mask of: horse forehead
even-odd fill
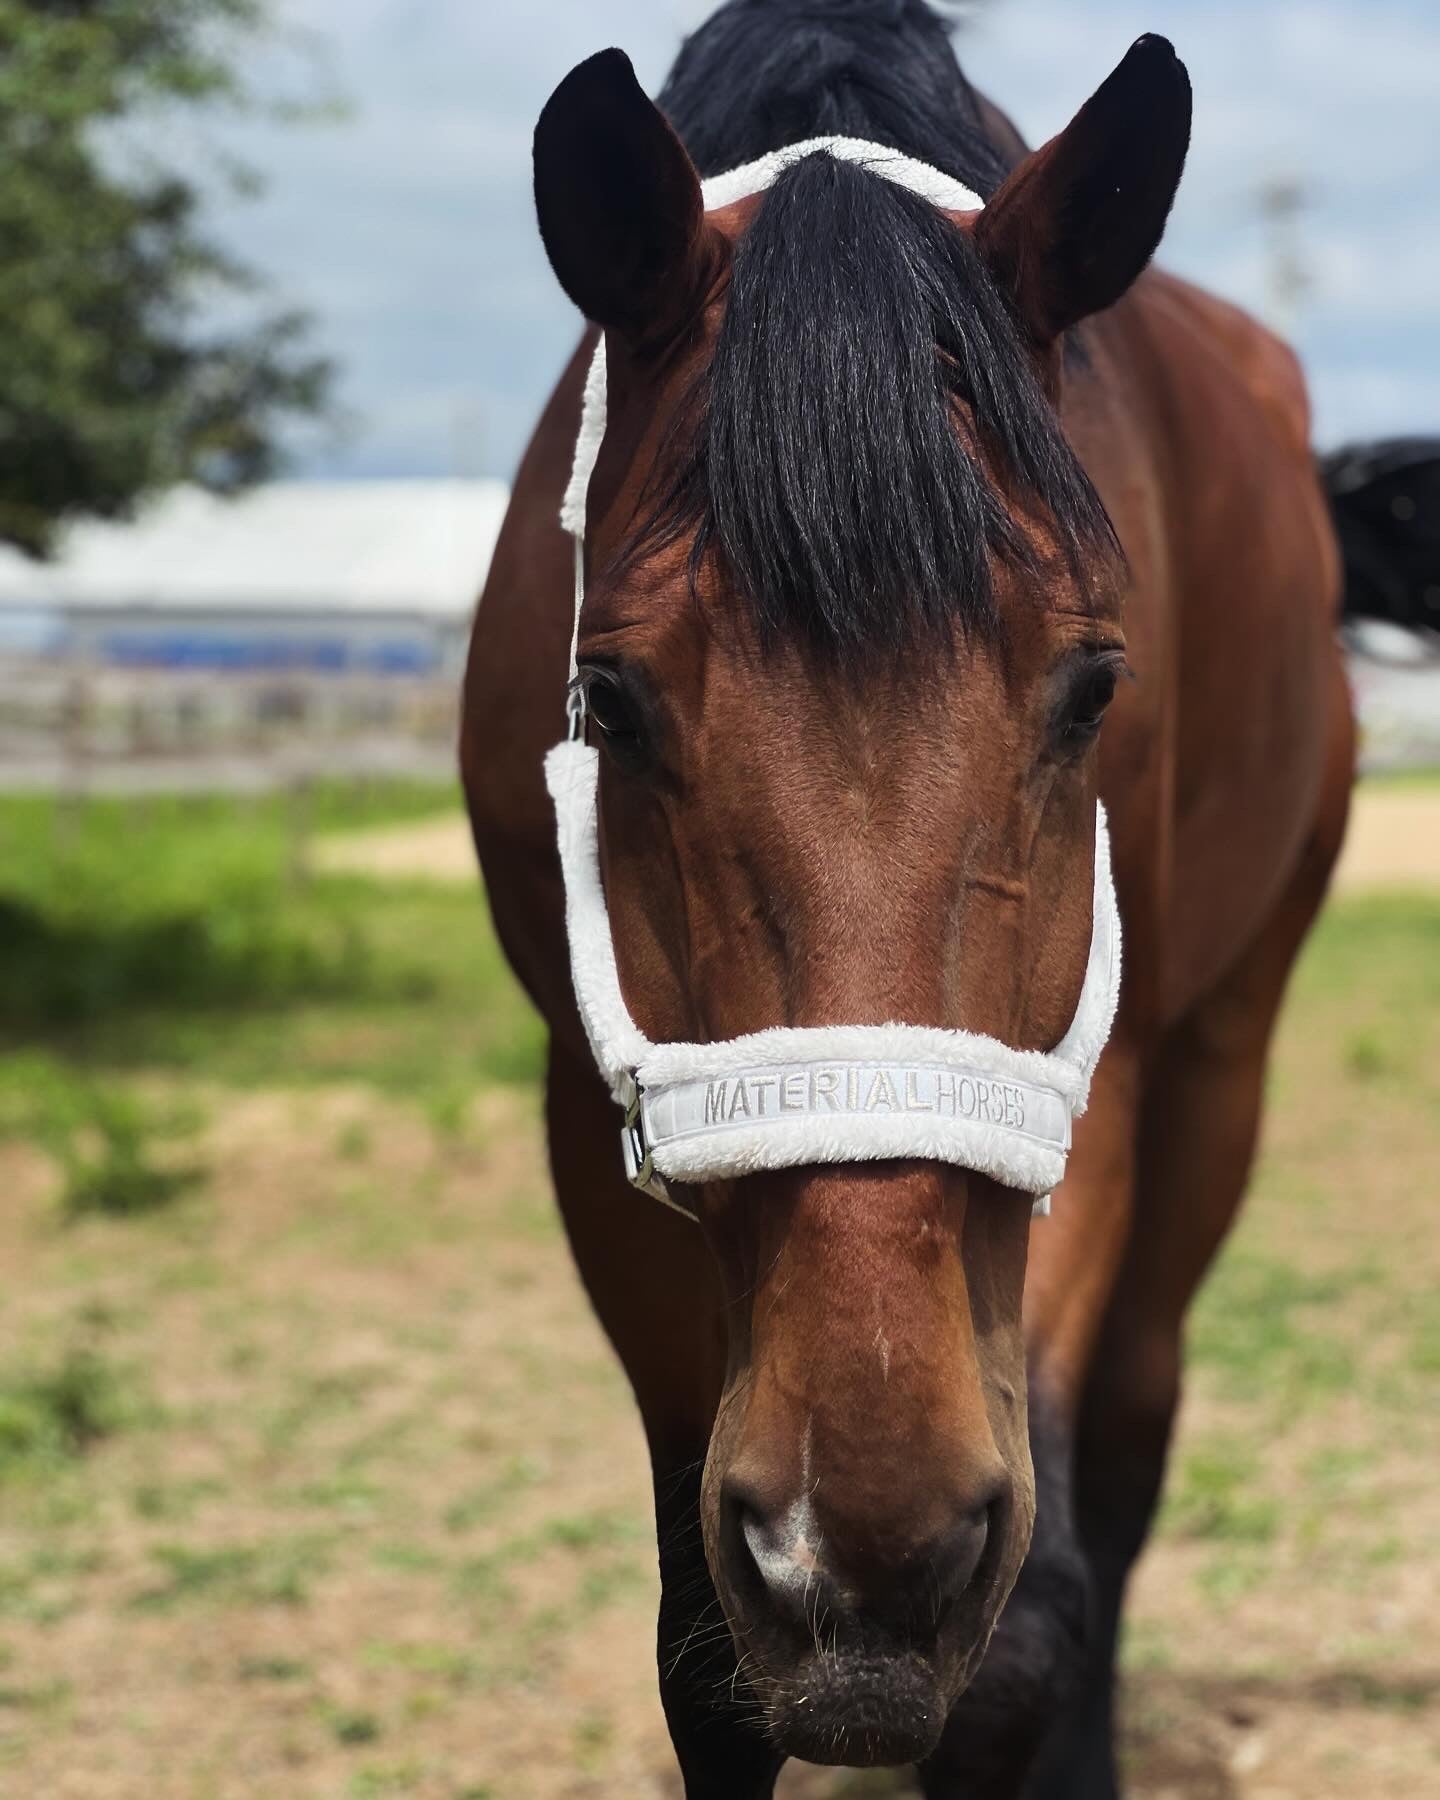
[[[967,730],[940,697],[909,706],[869,696],[838,700],[819,689],[757,697],[753,689],[704,723],[686,757],[688,831],[712,846],[744,846],[746,859],[811,870],[821,863],[833,874],[847,868],[855,878],[881,876],[899,852],[932,866],[951,861],[979,825],[1005,811],[1008,730],[993,714]]]

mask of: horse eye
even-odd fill
[[[621,754],[637,756],[642,748],[642,728],[638,711],[616,675],[608,670],[591,668],[583,676],[587,716],[609,746]]]
[[[1060,722],[1062,748],[1073,754],[1082,751],[1097,736],[1105,714],[1114,697],[1119,678],[1124,669],[1123,659],[1113,654],[1089,663],[1074,683],[1067,698]]]

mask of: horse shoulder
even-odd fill
[[[1147,285],[1151,305],[1198,338],[1208,343],[1236,382],[1268,421],[1281,444],[1308,467],[1311,455],[1312,414],[1307,384],[1299,358],[1289,344],[1245,309],[1170,274],[1156,271]]]
[[[1171,784],[1161,1011],[1174,1018],[1214,984],[1253,941],[1290,883],[1320,808],[1336,723],[1334,669],[1340,571],[1334,536],[1310,441],[1310,410],[1301,366],[1286,344],[1238,308],[1167,274],[1147,276],[1131,302],[1159,398],[1157,456],[1163,472],[1169,651]]]

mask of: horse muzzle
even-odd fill
[[[790,1756],[817,1763],[862,1767],[916,1762],[932,1752],[952,1705],[977,1665],[1020,1556],[1009,1481],[1000,1473],[980,1493],[950,1496],[927,1507],[923,1521],[889,1515],[874,1535],[826,1525],[803,1496],[781,1506],[765,1500],[763,1487],[732,1474],[720,1486],[720,1524],[714,1544],[717,1579],[742,1656],[742,1669],[776,1743]]]

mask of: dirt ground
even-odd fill
[[[466,820],[458,815],[328,836],[317,846],[315,862],[324,872],[361,874],[379,879],[420,879],[469,884],[477,880],[475,847]]]
[[[37,1156],[6,1151],[2,1259],[15,1278],[6,1313],[38,1347],[79,1336],[135,1385],[133,1424],[9,1506],[0,1540],[0,1794],[66,1800],[182,1800],[411,1794],[457,1800],[545,1800],[677,1794],[651,1674],[653,1582],[642,1442],[621,1380],[587,1312],[545,1200],[533,1106],[497,1095],[443,1140],[408,1112],[361,1092],[217,1098],[208,1147],[218,1175],[185,1217],[56,1232],[47,1212],[48,1171]],[[1440,1787],[1440,1529],[1432,1371],[1439,1252],[1424,1164],[1428,1124],[1380,1096],[1389,1131],[1382,1157],[1332,1183],[1334,1143],[1311,1144],[1295,1042],[1271,1151],[1291,1168],[1261,1191],[1220,1310],[1204,1325],[1177,1459],[1173,1512],[1138,1581],[1128,1655],[1127,1752],[1135,1795],[1148,1800],[1409,1800]],[[897,1785],[793,1768],[783,1791],[793,1798],[903,1792]]]
[[[1336,878],[1337,890],[1440,888],[1440,785],[1408,786],[1370,783],[1358,788],[1346,847]],[[328,871],[358,873],[384,879],[399,876],[468,884],[475,880],[475,854],[465,820],[456,816],[333,837],[324,842],[316,855],[319,866]]]
[[[552,1212],[533,1095],[497,1087],[460,1110],[387,1097],[369,1084],[227,1089],[194,1076],[177,1085],[203,1115],[204,1186],[148,1218],[59,1221],[54,1166],[31,1144],[0,1143],[0,1477],[0,1797],[12,1800],[377,1800],[675,1800],[679,1793],[655,1691],[653,1535],[642,1439],[623,1380],[587,1310]],[[1277,1059],[1263,1166],[1245,1219],[1194,1313],[1187,1399],[1161,1526],[1138,1576],[1126,1649],[1125,1754],[1131,1800],[1413,1800],[1440,1790],[1440,1234],[1434,1224],[1440,1086],[1440,902],[1342,899],[1298,980]],[[792,1766],[781,1785],[788,1800],[908,1793],[901,1776],[834,1774]],[[57,1448],[6,1461],[40,1395],[58,1423]]]

